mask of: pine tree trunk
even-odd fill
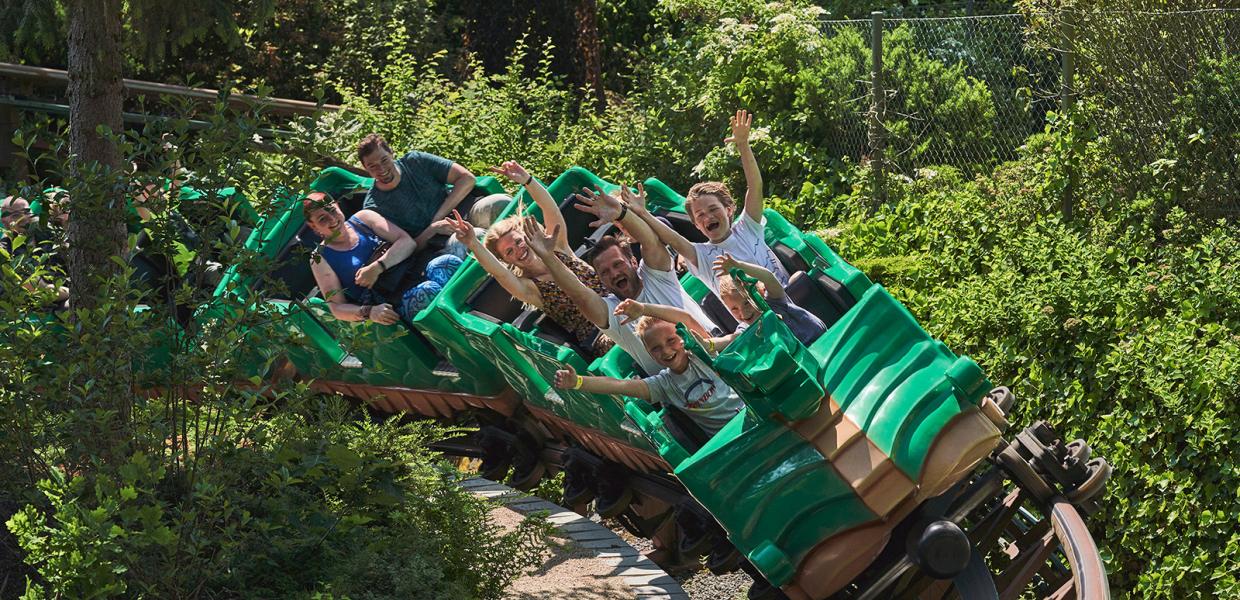
[[[126,238],[124,188],[116,184],[122,161],[117,146],[97,132],[101,125],[119,134],[122,128],[121,0],[71,0],[69,8],[68,62],[70,115],[69,136],[71,157],[69,189],[68,263],[71,307],[96,307],[102,299],[99,278],[118,273],[118,266],[110,257],[123,254]]]

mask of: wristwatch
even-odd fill
[[[358,313],[362,320],[368,320],[373,306],[369,305],[362,305],[359,309]]]

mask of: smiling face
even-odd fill
[[[760,316],[760,312],[746,291],[730,276],[719,277],[719,298],[737,322],[751,324]],[[757,291],[765,297],[765,288],[760,281],[757,285]]]
[[[602,284],[607,290],[621,298],[626,299],[636,298],[642,291],[642,282],[638,275],[636,259],[627,253],[618,245],[613,245],[596,254],[592,260],[592,264]]]
[[[727,238],[731,231],[731,217],[730,212],[723,202],[718,196],[711,194],[702,194],[693,202],[691,217],[695,226],[705,235],[710,242],[718,243]]]
[[[530,248],[523,233],[517,229],[513,229],[498,237],[495,245],[497,257],[509,264],[520,268],[526,271],[536,270],[541,261],[537,257]]]
[[[341,234],[345,221],[345,217],[336,204],[333,202],[312,210],[307,216],[307,223],[311,229],[324,240],[330,240],[337,237]]]
[[[376,185],[383,189],[390,189],[396,186],[399,182],[400,173],[396,166],[394,154],[383,146],[378,146],[361,158],[362,165],[368,175],[374,178]]]
[[[650,321],[643,326],[638,326],[641,330],[640,336],[647,351],[657,363],[677,373],[683,373],[688,365],[688,355],[683,342],[672,323],[647,317]]]
[[[737,322],[751,324],[756,320],[759,314],[752,302],[741,293],[739,292],[733,294],[721,294],[721,299],[723,303]]]

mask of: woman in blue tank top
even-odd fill
[[[303,209],[308,227],[323,239],[310,266],[322,295],[328,302],[333,316],[341,320],[354,321],[370,320],[383,324],[392,324],[401,318],[410,319],[429,304],[463,261],[454,255],[439,256],[429,262],[425,270],[426,280],[415,283],[402,277],[396,282],[400,287],[385,296],[378,284],[385,272],[390,278],[406,265],[400,265],[416,251],[416,243],[405,231],[372,210],[362,210],[346,220],[339,208],[326,194],[315,192],[303,199]]]

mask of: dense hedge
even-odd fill
[[[1057,213],[1059,199],[1046,166],[1055,147],[1047,137],[1032,139],[1022,160],[999,167],[993,175],[968,182],[951,169],[923,169],[916,180],[899,185],[897,199],[873,215],[857,210],[858,197],[837,197],[830,235],[842,253],[902,298],[929,330],[955,350],[975,357],[995,382],[1012,386],[1018,397],[1016,424],[1047,418],[1069,437],[1082,437],[1116,469],[1091,528],[1106,554],[1114,592],[1145,597],[1190,598],[1233,597],[1240,593],[1240,530],[1235,523],[1240,510],[1240,270],[1240,225],[1201,219],[1154,199],[1169,192],[1143,191],[1134,203],[1091,200],[1107,206],[1067,223]]]

